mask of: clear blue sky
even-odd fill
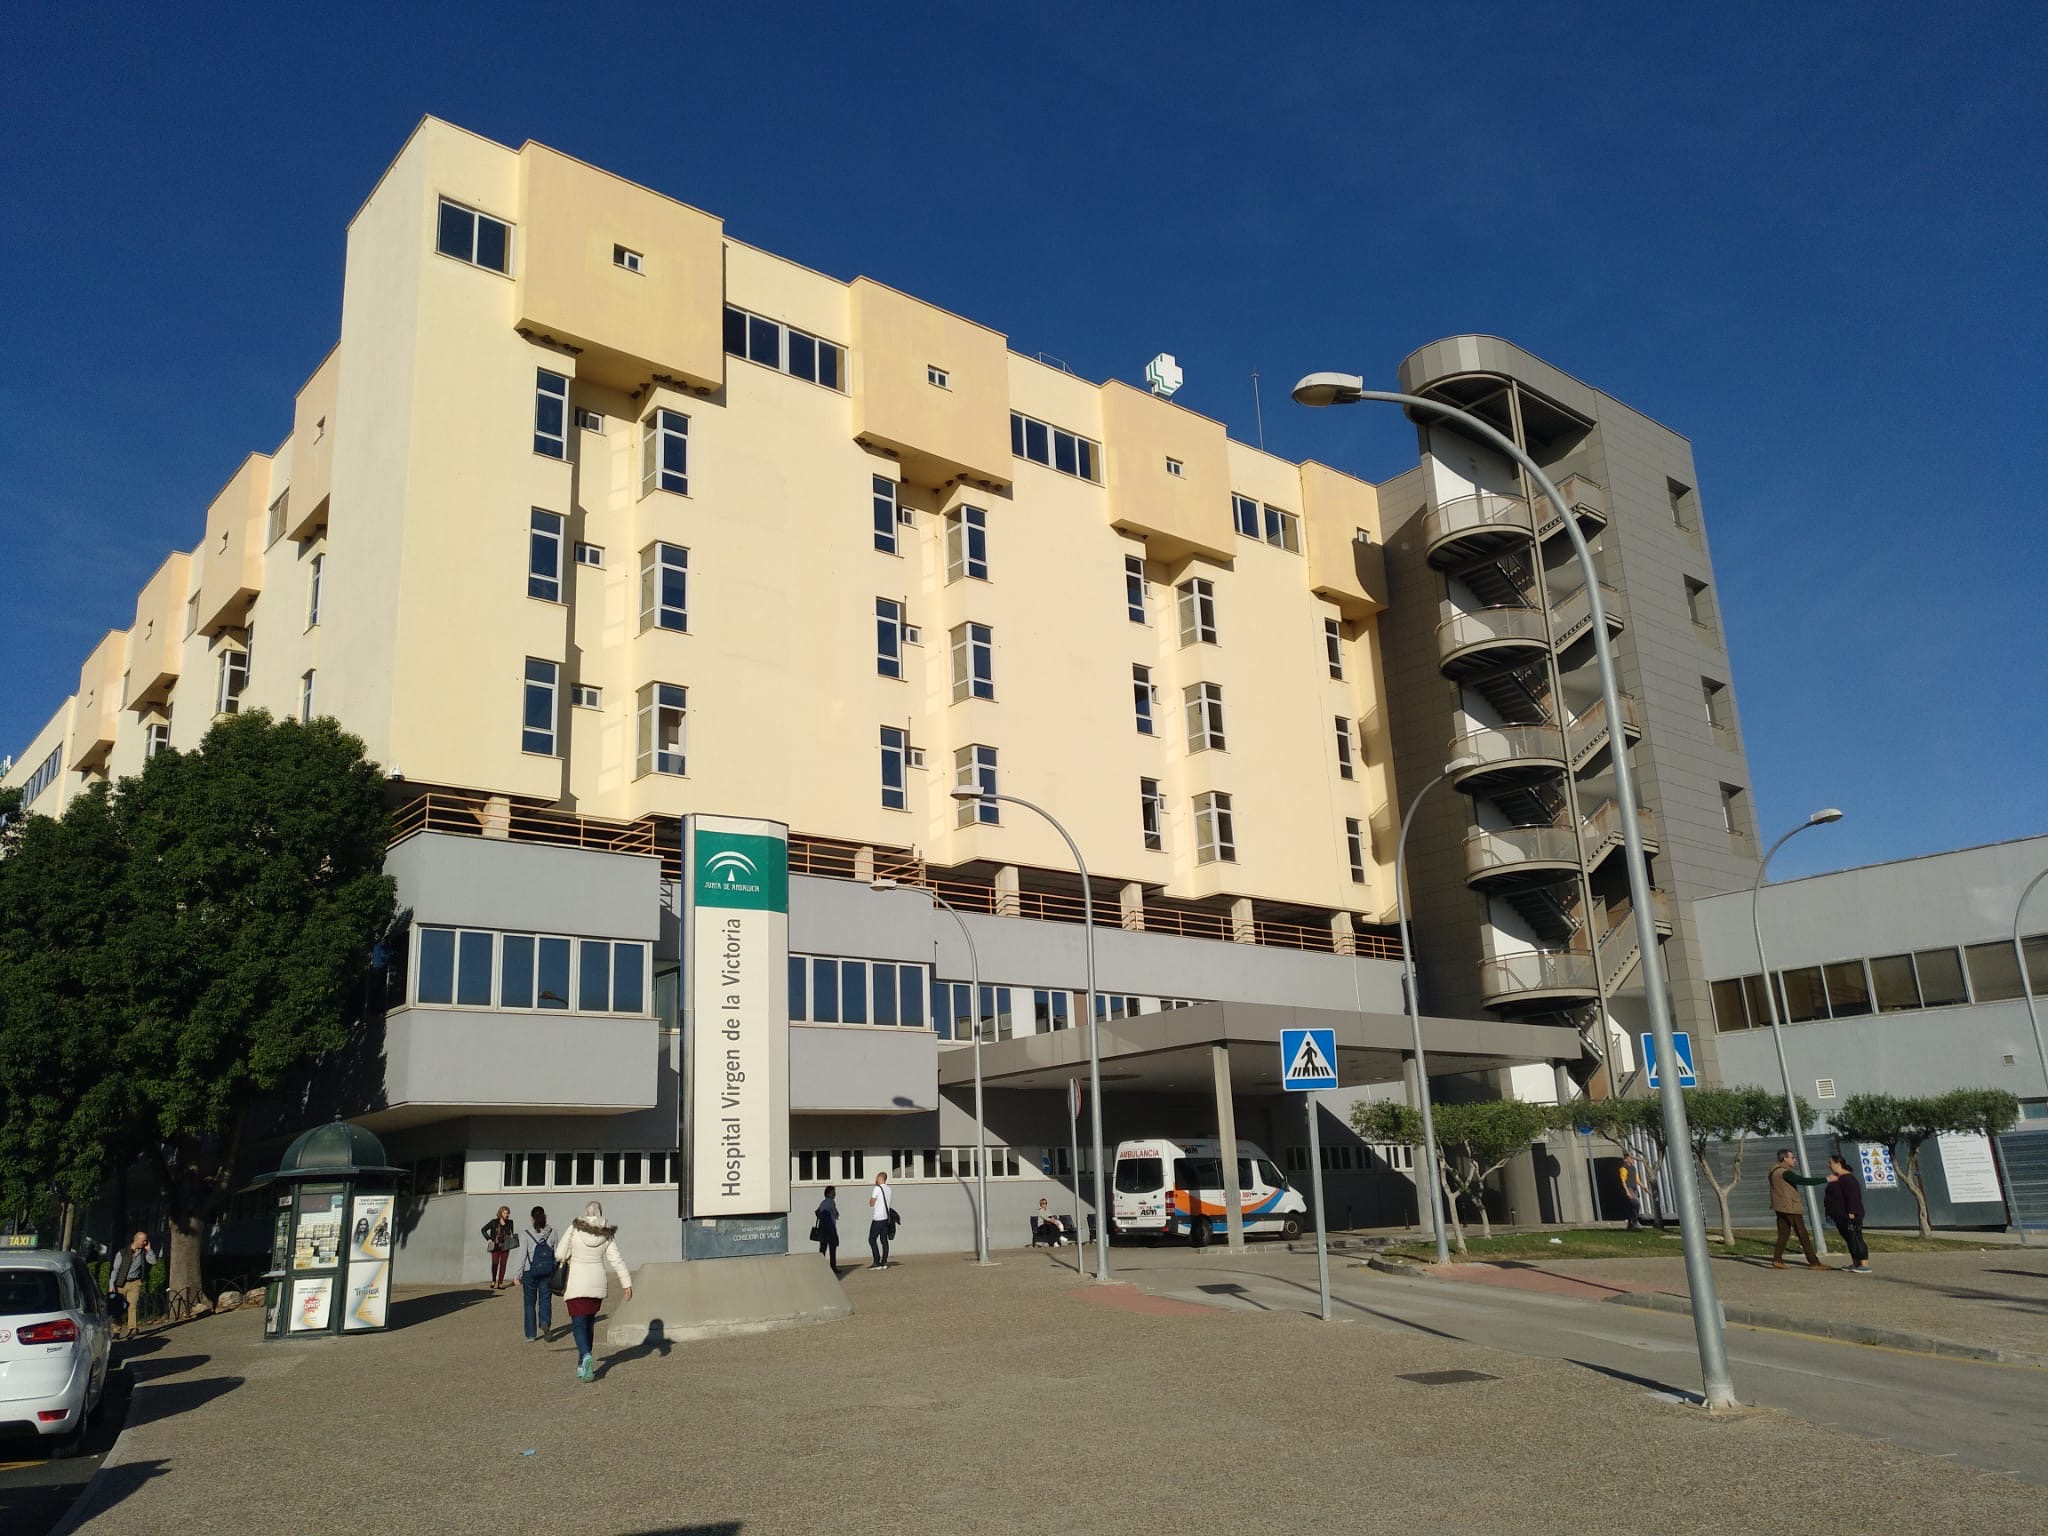
[[[1441,334],[1498,332],[1691,437],[1765,832],[1833,802],[1850,818],[1787,849],[1780,875],[2048,831],[2048,559],[2042,534],[2047,14],[2039,5],[1624,6],[842,5],[588,7],[504,5],[207,8],[116,6],[24,8],[0,66],[0,296],[0,744],[16,752],[67,692],[97,636],[132,619],[134,594],[165,551],[193,543],[207,502],[243,454],[287,435],[292,395],[336,337],[346,222],[424,112],[514,145],[533,137],[722,215],[731,234],[842,277],[866,273],[989,324],[1088,377],[1138,379],[1153,353],[1172,350],[1187,370],[1183,401],[1254,439],[1250,372],[1264,376],[1267,446],[1384,479],[1414,462],[1414,432],[1391,409],[1305,413],[1285,398],[1301,372],[1339,367],[1391,385],[1399,358]]]

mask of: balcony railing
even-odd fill
[[[1603,527],[1609,519],[1609,500],[1604,487],[1581,474],[1569,474],[1556,484],[1566,505],[1572,508],[1581,522]],[[1545,539],[1562,528],[1562,521],[1546,499],[1543,504],[1544,514],[1536,530],[1539,539]]]
[[[1447,666],[1476,652],[1543,651],[1549,643],[1542,611],[1530,607],[1500,606],[1465,611],[1449,610],[1440,621],[1437,632],[1440,661]]]
[[[428,791],[401,806],[393,815],[391,843],[395,845],[423,831],[486,837],[623,854],[654,855],[659,852],[651,822],[623,823],[582,816],[494,797],[467,796]]]
[[[1608,903],[1604,916],[1606,927],[1598,942],[1597,951],[1601,977],[1608,988],[1618,986],[1634,967],[1640,955],[1640,941],[1634,918],[1632,901],[1625,897]],[[1673,923],[1669,892],[1654,889],[1650,894],[1654,928],[1667,936],[1672,931]]]
[[[1480,992],[1488,1007],[1525,998],[1590,999],[1598,996],[1592,955],[1582,950],[1555,950],[1489,957],[1479,963]]]
[[[1622,841],[1622,825],[1617,801],[1608,800],[1583,820],[1581,828],[1582,839],[1589,865],[1603,855],[1609,847]],[[1638,830],[1646,849],[1654,850],[1661,845],[1661,831],[1655,813],[1646,808],[1638,808]]]
[[[1565,763],[1563,742],[1557,729],[1552,725],[1518,724],[1478,730],[1453,738],[1446,753],[1446,761],[1464,756],[1476,760],[1476,765],[1458,774],[1457,783],[1478,773],[1522,766],[1532,770],[1561,770]]]
[[[1553,632],[1557,649],[1561,652],[1585,633],[1590,624],[1590,607],[1586,587],[1580,586],[1557,603],[1553,610]],[[1605,581],[1599,584],[1604,614],[1611,632],[1619,632],[1625,622],[1619,591]]]
[[[1578,841],[1569,826],[1539,826],[1502,829],[1471,828],[1464,842],[1465,864],[1468,881],[1478,881],[1544,866],[1560,866],[1576,870],[1579,859]]]
[[[1448,547],[1471,539],[1495,544],[1510,541],[1514,536],[1531,537],[1535,527],[1528,502],[1521,497],[1486,490],[1430,504],[1424,516],[1425,545],[1431,557]]]
[[[1574,768],[1583,766],[1608,738],[1608,723],[1604,702],[1596,701],[1570,722],[1567,733],[1571,749],[1571,763]],[[1625,734],[1632,737],[1640,735],[1640,719],[1634,696],[1624,693],[1619,696]]]

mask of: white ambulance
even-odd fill
[[[1206,1223],[1212,1236],[1221,1237],[1226,1233],[1226,1210],[1220,1143],[1214,1140],[1174,1140],[1159,1138],[1120,1142],[1114,1161],[1112,1234],[1127,1237],[1193,1236],[1196,1222]],[[1305,1202],[1258,1145],[1239,1140],[1237,1166],[1244,1232],[1297,1238],[1308,1218]]]

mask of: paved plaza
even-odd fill
[[[937,1257],[847,1275],[855,1316],[823,1327],[611,1353],[594,1384],[578,1385],[568,1344],[521,1341],[516,1291],[402,1292],[387,1335],[263,1345],[255,1312],[201,1320],[143,1341],[134,1417],[94,1491],[84,1530],[102,1536],[176,1529],[534,1531],[575,1527],[605,1533],[958,1532],[1273,1532],[1413,1525],[1452,1531],[1802,1530],[1824,1519],[1856,1529],[2039,1530],[2042,1487],[1766,1408],[1709,1417],[1634,1374],[1467,1341],[1474,1329],[1402,1321],[1404,1307],[1555,1305],[1603,1319],[1624,1309],[1470,1294],[1474,1287],[1387,1277],[1341,1262],[1342,1322],[1313,1319],[1314,1260],[1266,1246],[1246,1255],[1115,1249],[1126,1285],[1078,1282],[1062,1254],[1006,1252],[995,1269]],[[1918,1371],[1975,1372],[1962,1388],[2048,1396],[2048,1378],[2026,1368],[1932,1361],[1797,1339],[1796,1346]],[[1625,1324],[1685,1328],[1685,1320],[1631,1313]],[[1478,1374],[1439,1385],[1405,1378],[1446,1370]]]

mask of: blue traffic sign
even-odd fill
[[[1337,1088],[1338,1081],[1335,1059],[1334,1030],[1327,1028],[1310,1029],[1283,1029],[1281,1033],[1282,1085],[1285,1090],[1303,1092]]]
[[[1673,1040],[1680,1067],[1679,1085],[1683,1088],[1696,1087],[1698,1083],[1689,1033],[1684,1031],[1673,1031]],[[1640,1037],[1642,1042],[1643,1056],[1649,1072],[1648,1085],[1653,1089],[1661,1086],[1653,1034],[1643,1033]]]

